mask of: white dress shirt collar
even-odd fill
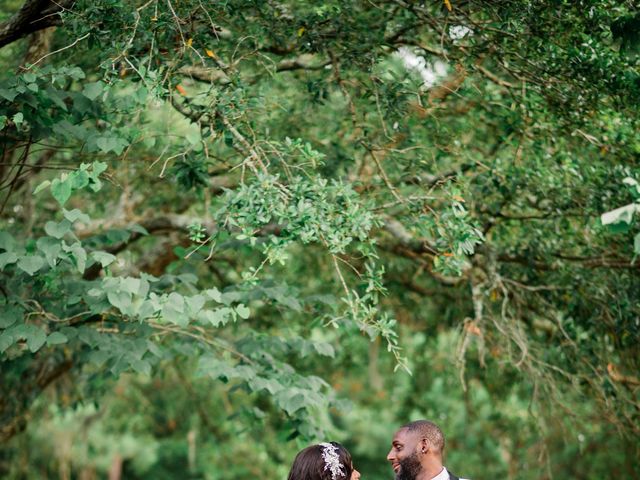
[[[443,467],[442,471],[436,476],[431,479],[433,480],[449,480],[450,478],[447,469]]]

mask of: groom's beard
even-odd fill
[[[418,458],[417,452],[415,452],[399,462],[400,468],[396,475],[396,480],[415,480],[422,469],[422,466]]]

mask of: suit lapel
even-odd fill
[[[447,470],[447,471],[449,475],[450,480],[461,480],[451,472]]]

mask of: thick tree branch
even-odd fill
[[[304,54],[297,57],[284,59],[275,64],[275,73],[282,72],[300,70],[319,70],[330,64],[330,60],[314,61],[314,55]],[[193,65],[180,68],[179,73],[183,74],[195,80],[210,83],[227,84],[231,83],[229,76],[222,70],[218,68],[207,68]],[[248,80],[250,84],[257,80],[258,77]]]
[[[74,0],[61,0],[57,1],[45,0],[26,0],[20,9],[12,18],[0,25],[0,48],[5,46],[30,34],[46,28],[60,24],[61,19],[59,14],[73,5]]]
[[[415,239],[399,221],[391,217],[385,218],[384,229],[394,237],[398,241],[401,246],[406,248],[417,254],[423,254],[436,255],[439,253],[436,247],[431,244],[427,239]]]

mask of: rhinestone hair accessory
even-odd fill
[[[344,466],[340,462],[338,454],[338,450],[336,446],[335,446],[330,443],[324,442],[319,444],[322,448],[322,456],[325,464],[324,471],[328,470],[331,472],[331,476],[332,480],[337,480],[339,475],[341,476],[345,476]]]

